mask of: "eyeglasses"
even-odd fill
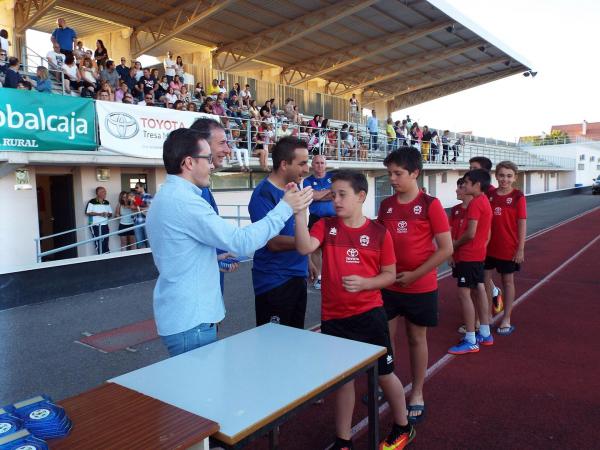
[[[191,158],[198,159],[206,159],[208,163],[208,164],[212,164],[213,160],[212,153],[208,154],[210,155],[190,155]]]
[[[151,100],[154,98],[151,96],[149,96],[144,98],[147,100]]]

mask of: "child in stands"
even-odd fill
[[[502,321],[496,332],[501,335],[509,335],[514,331],[514,327],[511,323],[511,314],[515,296],[514,273],[520,270],[520,265],[524,259],[524,251],[526,232],[526,200],[524,195],[520,190],[513,188],[518,172],[517,165],[510,161],[504,161],[497,164],[495,175],[498,182],[498,188],[489,197],[493,214],[490,242],[487,249],[487,255],[485,263],[485,271],[486,287],[491,288],[493,269],[500,273],[504,295],[504,312]],[[492,294],[489,290],[490,308],[492,301]]]
[[[385,227],[365,217],[362,212],[362,206],[367,195],[368,184],[365,176],[358,172],[343,170],[335,173],[332,179],[332,194],[337,217],[321,218],[308,232],[306,210],[296,215],[295,222],[296,249],[302,254],[309,254],[321,247],[323,254],[322,281],[322,318],[321,331],[326,334],[386,347],[388,353],[379,359],[379,381],[389,402],[395,423],[390,433],[379,447],[384,450],[398,450],[404,448],[415,436],[414,428],[408,423],[405,398],[402,384],[393,371],[393,353],[390,342],[388,326],[380,289],[394,282],[396,273],[392,238]],[[333,450],[349,450],[353,448],[351,429],[355,399],[354,380],[340,388],[337,393],[335,410],[337,438]]]
[[[458,239],[453,242],[457,262],[455,266],[455,273],[458,279],[459,296],[461,303],[466,326],[465,337],[456,345],[450,348],[448,352],[456,355],[479,352],[479,344],[486,346],[493,346],[493,337],[490,332],[487,298],[484,283],[484,263],[486,256],[486,250],[491,228],[492,213],[489,201],[485,195],[490,183],[490,174],[481,168],[466,173],[464,177],[465,181],[464,186],[465,194],[474,196],[467,209],[467,222]],[[475,310],[471,296],[471,289],[476,289],[476,302],[478,307],[480,322],[480,329],[476,336],[475,327]]]
[[[423,169],[423,159],[420,152],[414,147],[404,147],[390,153],[383,162],[387,168],[390,183],[396,194],[383,200],[378,211],[378,222],[385,226],[392,236],[396,258],[396,280],[381,291],[388,320],[392,344],[396,342],[398,331],[400,316],[404,317],[411,364],[412,386],[408,409],[410,422],[416,424],[425,418],[425,406],[423,396],[423,388],[428,362],[427,328],[438,326],[438,296],[437,267],[447,260],[453,251],[447,216],[439,200],[420,191],[417,181]]]

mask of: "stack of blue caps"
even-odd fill
[[[49,450],[48,445],[42,440],[35,437],[27,429],[21,429],[17,431],[9,434],[0,435],[0,450]],[[0,423],[4,423],[2,418],[0,422]]]
[[[72,425],[63,408],[53,403],[49,397],[45,396],[36,396],[36,397],[14,404],[11,414],[21,419],[23,428],[25,428],[38,439],[47,439],[64,437],[70,432]]]

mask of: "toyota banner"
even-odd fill
[[[190,127],[195,120],[201,117],[208,117],[218,120],[217,116],[194,112],[180,111],[158,107],[143,106],[101,101],[96,101],[96,107],[101,145],[102,147],[124,155],[147,158],[162,158],[163,150],[163,144],[170,132],[176,129]]]

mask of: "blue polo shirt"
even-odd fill
[[[328,217],[335,216],[335,210],[332,199],[327,201],[313,201],[309,207],[309,212],[319,217]],[[319,191],[331,189],[332,184],[331,180],[332,174],[328,171],[323,178],[317,178],[313,175],[308,177],[304,180],[304,186],[311,186],[314,191]]]
[[[52,35],[58,43],[61,49],[69,50],[73,50],[73,39],[77,38],[76,32],[72,29],[68,27],[61,29],[62,28],[57,28],[53,31]]]
[[[296,251],[271,252],[265,245],[254,253],[252,273],[255,295],[260,295],[273,289],[285,283],[292,278],[299,277],[306,278],[308,274],[308,257],[302,255]],[[267,213],[273,209],[284,196],[284,191],[272,184],[267,177],[260,182],[254,190],[248,208],[251,221],[256,222],[265,217]],[[294,216],[291,216],[286,222],[279,235],[284,236],[294,236]]]

